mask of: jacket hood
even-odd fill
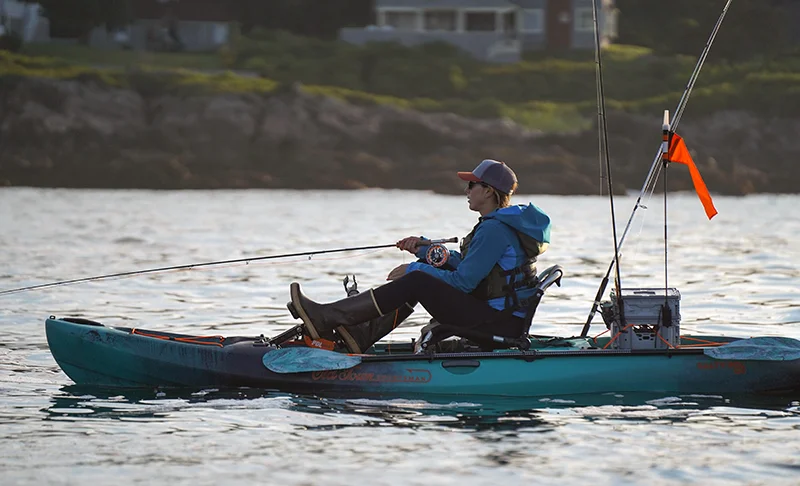
[[[551,226],[550,217],[538,207],[530,203],[527,205],[514,205],[496,210],[486,216],[485,218],[495,219],[543,243],[550,244],[550,230]]]

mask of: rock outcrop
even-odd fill
[[[469,119],[450,114],[426,114],[383,106],[360,106],[307,93],[299,87],[265,95],[163,96],[101,86],[93,82],[23,79],[0,90],[0,185],[66,187],[178,189],[183,188],[261,188],[344,189],[370,187],[419,189],[450,193],[463,190],[453,172],[473,168],[483,157],[508,161],[521,178],[520,192],[558,194],[597,194],[601,185],[596,132],[545,136],[507,121]],[[757,192],[796,192],[800,174],[794,163],[800,153],[800,120],[765,120],[748,113],[732,111],[693,121],[688,114],[680,129],[711,191],[734,194]],[[616,190],[639,189],[660,143],[660,113],[648,118],[619,113],[609,116],[610,148]],[[689,189],[688,171],[678,167],[670,172],[670,189]]]

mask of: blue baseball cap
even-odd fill
[[[486,159],[481,162],[472,172],[458,172],[458,177],[463,180],[468,181],[485,183],[506,194],[511,194],[517,183],[517,178],[514,172],[505,163],[490,159]]]

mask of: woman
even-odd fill
[[[478,223],[462,241],[461,252],[451,252],[447,270],[419,262],[401,265],[392,270],[386,278],[392,282],[331,304],[318,304],[302,294],[298,283],[292,283],[290,309],[296,317],[302,319],[310,339],[335,339],[334,330],[353,353],[361,353],[394,328],[401,313],[405,318],[416,303],[421,303],[437,322],[450,326],[468,328],[506,337],[520,337],[526,308],[519,306],[519,301],[531,295],[532,288],[515,289],[513,284],[534,273],[536,257],[549,245],[550,218],[534,204],[510,206],[510,198],[517,187],[517,177],[506,164],[493,160],[484,160],[471,172],[459,172],[457,176],[468,182],[466,193],[470,209],[481,214]],[[423,257],[427,249],[420,237],[407,237],[397,243],[397,247]],[[366,322],[384,316],[379,322],[390,321],[393,314],[395,321],[394,327],[380,326],[380,333]]]

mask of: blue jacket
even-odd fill
[[[489,273],[496,263],[506,271],[523,264],[527,258],[514,230],[528,235],[543,243],[550,244],[550,218],[537,206],[530,204],[526,206],[517,205],[499,209],[481,218],[470,243],[467,255],[464,259],[458,251],[451,251],[448,263],[454,270],[446,270],[434,267],[423,262],[413,262],[408,265],[407,272],[418,270],[425,272],[442,280],[465,293],[471,293]],[[505,308],[505,299],[501,297],[487,301],[492,307],[501,310]],[[428,247],[421,247],[417,253],[418,257],[424,259]],[[519,296],[525,298],[533,292],[520,291]],[[515,315],[524,315],[524,311],[517,311]]]

